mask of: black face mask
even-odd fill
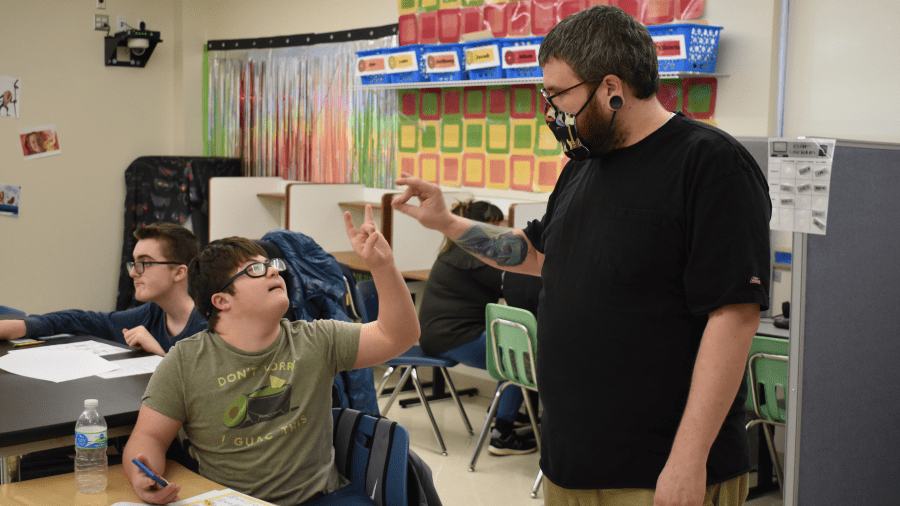
[[[572,114],[560,111],[552,102],[549,96],[543,94],[547,103],[545,113],[545,118],[550,116],[556,119],[552,121],[547,119],[548,126],[558,141],[559,141],[566,156],[573,160],[580,161],[587,159],[591,152],[591,148],[582,136],[579,135],[576,125],[576,118],[588,105],[591,101],[599,86],[590,95],[588,99],[576,114]]]

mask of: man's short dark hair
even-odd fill
[[[158,222],[150,225],[139,227],[132,234],[137,240],[156,239],[162,243],[165,260],[178,262],[185,265],[189,264],[199,251],[199,241],[191,231],[184,227],[176,224],[164,222]]]
[[[242,237],[228,237],[211,243],[204,248],[190,263],[188,267],[188,293],[193,300],[199,314],[206,318],[208,328],[214,332],[218,316],[218,309],[212,304],[211,297],[220,291],[219,288],[226,283],[240,265],[255,256],[267,257],[263,248],[253,241]],[[233,294],[233,284],[229,284],[222,292]]]
[[[568,16],[558,23],[546,36],[540,46],[539,63],[542,67],[550,59],[555,58],[566,62],[581,79],[598,86],[607,75],[616,75],[629,87],[637,99],[645,99],[655,96],[659,87],[659,75],[656,49],[649,31],[634,18],[617,7],[605,5],[598,5]]]

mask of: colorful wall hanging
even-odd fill
[[[645,25],[654,25],[701,18],[706,0],[470,0],[398,0],[401,45],[420,43],[432,44],[438,42],[445,44],[458,42],[463,34],[489,30],[494,38],[537,36],[546,35],[561,19],[594,5],[613,5],[619,7]]]
[[[398,92],[402,119],[399,129],[398,160],[402,171],[445,186],[545,192],[552,191],[561,170],[568,158],[562,155],[561,148],[539,112],[543,110],[539,83],[507,86],[476,86],[402,90]]]
[[[417,152],[419,136],[403,136],[408,126],[416,133],[417,125],[399,121],[398,94],[395,90],[380,90],[363,89],[356,74],[357,52],[371,49],[398,47],[397,35],[379,39],[268,49],[209,51],[207,106],[207,155],[242,158],[245,176],[280,176],[290,180],[333,183],[353,182],[381,188],[392,188],[399,144]],[[400,0],[399,6],[409,8],[407,0]]]

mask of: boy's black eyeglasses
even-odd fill
[[[134,268],[137,274],[143,274],[145,270],[147,265],[159,264],[182,265],[182,262],[164,261],[159,262],[155,261],[140,261],[134,262],[130,261],[125,263],[126,267],[129,272]]]
[[[252,278],[257,278],[265,276],[269,267],[273,267],[279,272],[287,269],[285,261],[279,258],[275,258],[265,262],[256,262],[249,265],[244,269],[233,276],[224,283],[221,288],[218,289],[216,293],[222,292],[226,288],[239,277],[245,274]]]

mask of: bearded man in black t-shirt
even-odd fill
[[[392,207],[419,220],[426,227],[440,231],[465,250],[502,269],[541,276],[543,284],[538,321],[537,383],[543,405],[541,462],[547,504],[703,505],[732,506],[743,504],[748,490],[749,454],[744,421],[745,367],[750,345],[768,301],[770,203],[767,184],[757,163],[735,139],[718,129],[665,110],[656,99],[659,83],[655,46],[646,28],[616,7],[596,6],[565,18],[542,41],[539,60],[544,75],[543,108],[549,126],[570,158],[550,196],[545,216],[520,231],[471,222],[448,213],[439,187],[404,175],[396,183],[408,186]],[[413,196],[420,198],[419,207],[406,203]]]

